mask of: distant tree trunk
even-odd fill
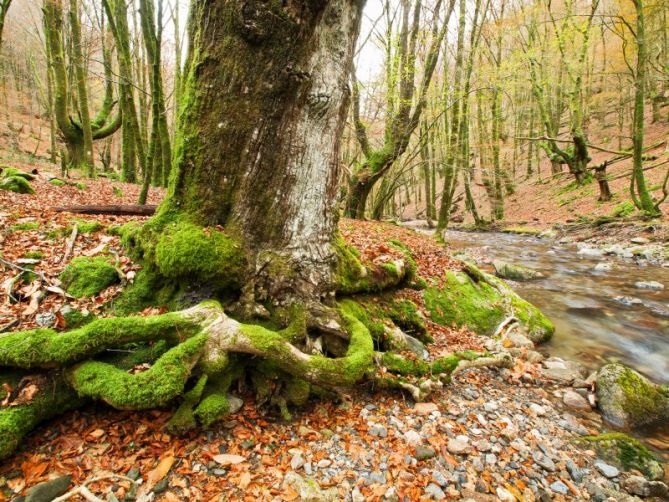
[[[0,54],[2,50],[3,33],[6,17],[9,8],[11,4],[12,0],[0,0]],[[1,70],[1,65],[0,68]]]
[[[70,10],[69,12],[71,33],[73,49],[73,62],[75,69],[79,106],[79,116],[81,121],[82,141],[81,164],[85,166],[89,177],[95,177],[95,170],[93,148],[93,138],[89,108],[86,78],[88,68],[84,68],[84,60],[82,48],[82,42],[81,29],[79,17],[80,14],[77,0],[70,0]]]
[[[69,111],[69,90],[68,79],[62,42],[63,13],[61,0],[45,0],[43,9],[44,13],[46,48],[47,58],[53,72],[54,82],[54,112],[56,120],[67,149],[67,155],[66,164],[70,167],[85,167],[88,173],[92,164],[85,162],[89,151],[92,155],[92,150],[86,150],[86,144],[85,135],[82,124],[71,117]],[[112,106],[103,105],[101,113],[96,116],[94,129],[93,123],[88,116],[88,126],[91,130],[93,140],[103,139],[114,133],[121,125],[121,113],[110,119]],[[109,103],[112,98],[107,95],[103,103]],[[111,92],[111,86],[107,86],[106,93]],[[83,88],[87,84],[83,81]]]
[[[645,95],[647,72],[647,56],[645,22],[644,4],[642,0],[631,0],[635,7],[637,16],[636,27],[637,61],[634,83],[635,92],[634,105],[634,113],[632,129],[633,155],[633,173],[631,177],[630,192],[636,207],[650,215],[655,216],[660,215],[660,210],[655,204],[648,190],[643,170],[643,155],[645,108]]]

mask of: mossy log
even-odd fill
[[[376,382],[386,388],[403,389],[419,399],[433,389],[434,378],[449,377],[458,367],[480,358],[485,359],[486,354],[462,353],[428,362],[410,360],[398,354],[375,352],[375,344],[369,329],[359,317],[361,307],[349,300],[338,306],[344,329],[348,336],[346,352],[340,357],[332,357],[324,351],[308,354],[310,334],[298,308],[294,311],[295,321],[284,330],[272,330],[259,325],[241,323],[227,315],[219,303],[209,301],[186,310],[150,317],[100,318],[78,329],[63,333],[42,329],[0,335],[0,381],[17,390],[16,371],[40,373],[35,379],[37,391],[31,399],[21,401],[19,397],[6,396],[0,410],[0,459],[9,456],[20,443],[22,438],[40,422],[89,400],[102,401],[117,409],[138,410],[164,406],[181,398],[181,404],[168,427],[171,431],[182,432],[199,425],[207,427],[235,409],[227,393],[234,381],[250,376],[258,397],[278,407],[284,417],[289,418],[288,405],[303,405],[311,395],[335,395],[364,381]],[[127,357],[110,357],[109,349],[127,348],[130,344],[146,347]],[[132,368],[138,362],[155,362]]]

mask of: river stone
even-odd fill
[[[638,289],[661,290],[663,290],[665,286],[662,284],[656,281],[638,281],[633,285]]]
[[[601,249],[589,247],[581,247],[577,252],[578,255],[586,257],[600,257],[604,255],[605,251]]]
[[[604,365],[598,372],[596,394],[598,405],[604,418],[615,426],[628,429],[669,420],[669,389],[665,386],[656,385],[642,375],[628,367],[618,363]]]
[[[414,411],[417,415],[424,416],[430,415],[432,413],[439,410],[438,406],[434,403],[430,402],[425,402],[421,403],[416,403],[414,406]]]
[[[593,269],[597,272],[607,272],[612,270],[613,266],[613,264],[609,262],[602,262],[597,264]]]
[[[448,451],[453,454],[461,454],[466,452],[469,448],[469,437],[462,435],[460,435],[455,438],[449,439],[447,446]]]
[[[599,457],[608,463],[612,464],[624,471],[637,470],[652,480],[658,480],[664,478],[664,469],[662,464],[649,449],[637,440],[623,433],[608,433],[595,436],[585,436],[578,441],[588,447],[593,447]]]
[[[25,500],[27,502],[50,502],[55,498],[65,493],[70,486],[72,477],[70,475],[66,475],[44,482],[40,483],[36,485],[28,491]]]
[[[669,491],[667,486],[665,483],[658,481],[651,481],[641,476],[634,475],[622,481],[621,486],[629,493],[643,497],[652,497],[667,498]]]
[[[644,237],[634,237],[630,239],[630,241],[632,244],[641,245],[647,244],[650,242],[649,239],[648,239]]]
[[[620,473],[619,469],[613,466],[601,461],[596,461],[594,464],[595,468],[603,475],[608,478],[613,478],[617,477]]]
[[[521,348],[534,349],[534,343],[525,336],[514,329],[509,332],[506,336],[506,340],[507,340],[511,343],[513,347]]]
[[[386,327],[385,330],[389,350],[400,352],[407,350],[413,353],[421,360],[425,360],[429,357],[429,353],[423,343],[417,339],[405,333],[399,327],[390,328]]]
[[[501,261],[496,260],[492,262],[497,276],[506,279],[516,281],[525,281],[539,279],[545,277],[542,273],[520,265],[511,264]]]
[[[575,391],[567,390],[563,397],[563,403],[568,407],[576,410],[583,411],[590,411],[591,407],[587,399]]]

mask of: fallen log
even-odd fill
[[[119,215],[142,216],[151,216],[155,213],[157,206],[155,205],[83,205],[79,206],[54,207],[55,212],[67,212],[80,214],[99,215]]]

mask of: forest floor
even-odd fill
[[[163,428],[174,409],[139,412],[114,411],[102,405],[91,405],[42,425],[28,437],[16,455],[0,465],[0,501],[11,500],[37,484],[61,475],[72,475],[72,488],[105,473],[122,474],[139,481],[139,494],[149,494],[145,500],[353,500],[418,500],[465,499],[478,501],[511,500],[582,500],[626,497],[621,490],[630,474],[599,464],[594,451],[577,445],[575,438],[604,430],[599,415],[591,410],[574,411],[566,403],[565,395],[576,391],[549,378],[545,357],[524,348],[513,369],[470,370],[457,375],[451,384],[433,394],[429,403],[415,403],[400,394],[379,393],[372,388],[356,389],[340,403],[311,402],[287,424],[274,414],[255,407],[248,389],[236,389],[246,403],[240,411],[211,428],[179,437],[168,434]],[[46,181],[44,172],[33,184],[36,196],[0,192],[0,230],[3,260],[16,264],[31,255],[38,277],[26,284],[8,281],[20,272],[5,265],[1,277],[0,330],[18,330],[49,323],[60,329],[64,305],[101,316],[124,285],[112,286],[89,300],[69,299],[58,290],[58,274],[72,257],[111,254],[128,282],[138,267],[124,254],[118,238],[109,229],[140,217],[85,216],[54,212],[52,206],[84,204],[135,204],[139,187],[105,179],[85,180],[86,187],[54,186]],[[369,259],[383,259],[390,251],[386,241],[398,238],[414,249],[420,275],[438,280],[445,270],[461,267],[435,240],[408,229],[388,224],[342,220],[341,233]],[[451,329],[427,322],[435,343],[429,347],[431,356],[465,348],[480,349],[488,341],[465,329]],[[108,500],[132,500],[136,494],[130,481],[103,480],[88,487]],[[66,251],[74,224],[80,230],[68,257]],[[421,295],[412,289],[397,293],[410,296],[421,306]],[[152,190],[150,202],[159,202],[163,191]]]

